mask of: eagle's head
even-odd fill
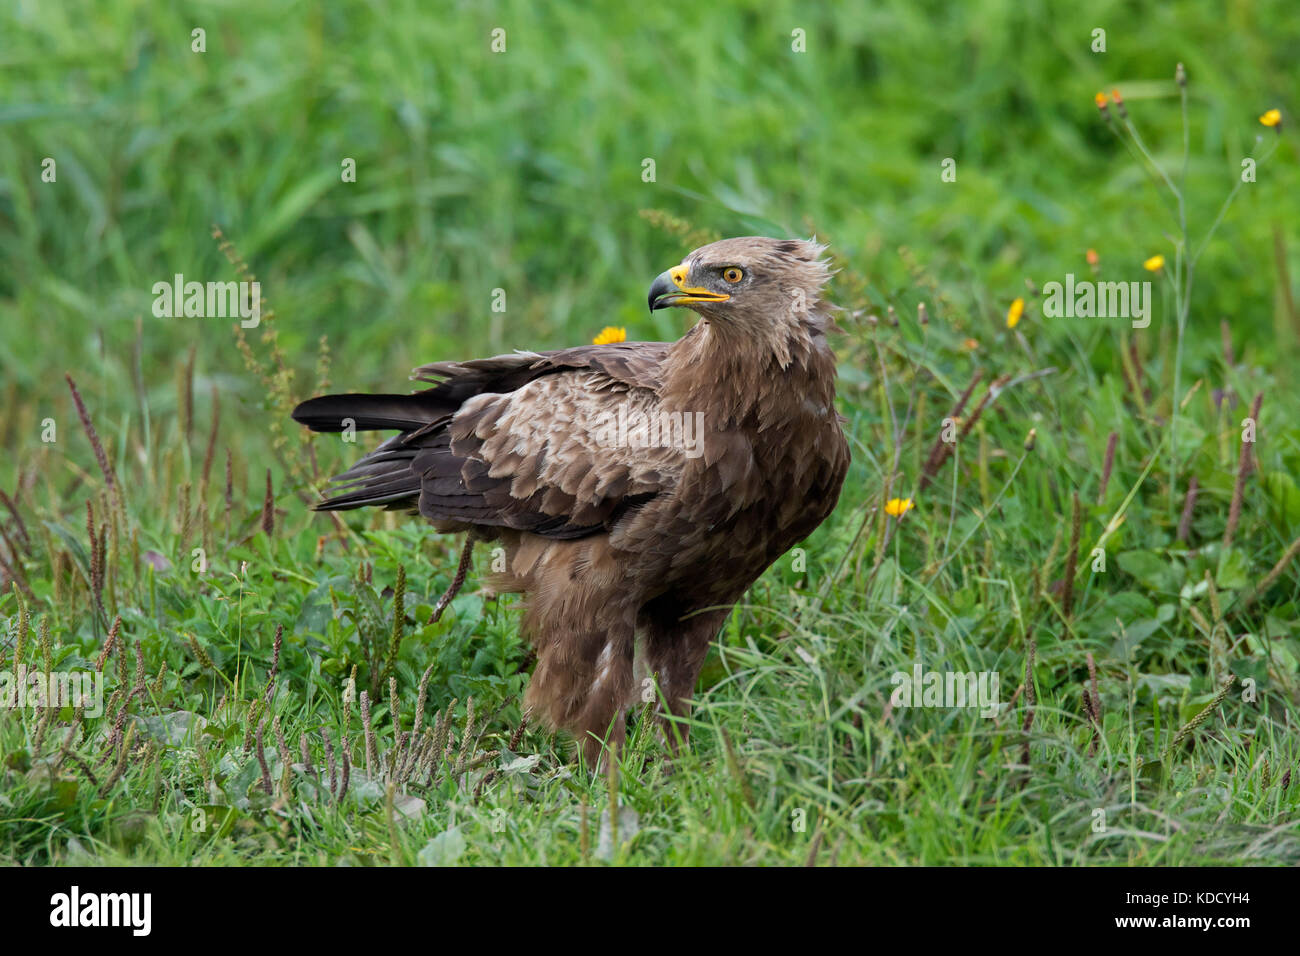
[[[718,241],[692,251],[681,263],[657,276],[648,293],[650,311],[676,306],[689,307],[711,322],[752,330],[771,328],[774,324],[806,322],[820,323],[826,313],[820,295],[831,271],[822,256],[826,247],[813,241],[776,239],[761,237],[741,237]]]

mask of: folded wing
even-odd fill
[[[399,432],[340,475],[320,509],[335,510],[372,506],[416,510],[434,522],[521,530],[555,538],[575,538],[608,528],[623,514],[675,486],[686,458],[673,447],[631,447],[619,422],[658,414],[659,368],[669,346],[659,343],[621,343],[545,353],[518,353],[464,363],[438,363],[417,369],[414,377],[437,385],[410,395],[333,395],[310,400],[296,408],[294,418],[318,431],[395,429]]]

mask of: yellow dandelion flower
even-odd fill
[[[895,517],[900,517],[913,508],[914,504],[912,499],[907,499],[895,498],[889,500],[885,506],[885,510],[888,515]]]
[[[593,344],[600,345],[625,342],[627,337],[626,329],[622,327],[618,327],[606,326],[593,340]]]
[[[1269,110],[1259,117],[1259,122],[1268,127],[1280,127],[1282,120],[1281,111],[1275,108]]]
[[[1012,303],[1008,310],[1006,323],[1008,329],[1014,329],[1023,316],[1025,304],[1023,298],[1018,297]]]
[[[1094,100],[1098,109],[1102,110],[1106,109],[1108,100],[1107,96],[1105,92],[1099,92],[1095,94]]]
[[[1164,267],[1165,259],[1163,255],[1157,254],[1144,261],[1143,266],[1147,271],[1154,272],[1158,272]]]

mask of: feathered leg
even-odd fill
[[[556,548],[556,557],[544,562],[544,570],[530,590],[521,630],[536,648],[537,662],[524,702],[545,724],[574,733],[590,768],[598,768],[607,741],[621,745],[625,734],[624,711],[632,690],[636,611],[626,596],[629,591],[595,571],[587,547]]]
[[[690,716],[695,688],[708,651],[731,610],[726,609],[708,611],[682,618],[670,600],[659,599],[643,609],[639,620],[644,638],[645,669],[648,675],[656,677],[659,690],[667,704],[666,711],[660,714],[666,739],[674,752],[689,739],[689,726],[684,719]]]

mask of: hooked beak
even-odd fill
[[[651,312],[661,309],[701,302],[720,302],[729,300],[729,295],[716,293],[701,287],[686,287],[685,282],[688,272],[687,266],[679,265],[660,274],[653,282],[648,295],[648,304]]]

